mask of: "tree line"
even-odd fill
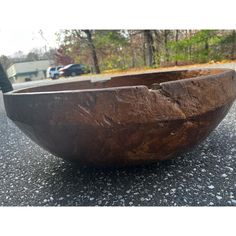
[[[142,67],[151,67],[183,65],[198,63],[203,63],[211,61],[218,61],[227,59],[232,60],[236,59],[236,30],[145,30],[79,30],[74,29],[70,30],[61,30],[56,33],[59,45],[58,49],[52,49],[48,52],[41,53],[36,50],[31,51],[23,60],[36,60],[41,58],[54,60],[56,65],[66,65],[72,63],[80,63],[89,66],[94,73],[99,73],[104,70],[123,69]],[[0,61],[6,68],[9,61],[5,56],[1,56]]]
[[[95,73],[100,73],[101,70],[120,69],[124,69],[138,67],[152,67],[165,66],[182,65],[196,63],[202,63],[212,61],[217,61],[225,59],[236,59],[236,30],[63,30],[57,33],[60,45],[56,55],[56,60],[58,64],[78,63],[84,63],[92,67]]]
[[[29,53],[25,54],[21,51],[19,51],[15,53],[10,57],[3,55],[0,56],[0,63],[1,63],[3,68],[5,71],[14,63],[21,62],[25,62],[41,60],[49,60],[54,61],[56,55],[57,49],[51,48],[48,50],[43,49],[45,48],[33,48]]]

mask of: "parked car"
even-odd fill
[[[90,70],[85,66],[81,64],[70,64],[64,67],[60,68],[59,72],[60,76],[66,77],[71,76],[77,76],[83,74],[90,73]]]
[[[47,70],[47,76],[46,74],[47,78],[55,79],[58,79],[59,77],[59,69],[63,67],[59,66],[56,66],[58,67],[49,67]]]

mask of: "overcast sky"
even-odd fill
[[[34,48],[41,48],[47,46],[47,48],[50,47],[57,47],[56,37],[55,32],[56,34],[57,30],[42,29],[44,37],[47,41],[47,42],[43,39],[39,32],[41,30],[39,29],[34,30],[30,29],[0,29],[0,55],[4,55],[8,56],[12,55],[16,52],[18,51],[22,51],[26,54]]]

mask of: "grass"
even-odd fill
[[[141,67],[137,68],[121,69],[105,70],[100,74],[124,74],[132,72],[142,72],[155,71],[170,70],[174,70],[184,68],[188,68],[205,66],[215,64],[235,63],[236,63],[236,60],[224,60],[222,61],[211,61],[207,63],[196,64],[186,65],[177,66],[163,67]]]

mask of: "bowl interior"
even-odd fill
[[[193,70],[171,71],[159,72],[151,73],[137,74],[117,76],[111,77],[111,80],[106,80],[98,81],[94,82],[90,80],[73,82],[59,83],[49,85],[34,87],[23,89],[13,92],[16,93],[27,93],[42,92],[61,91],[72,90],[95,89],[108,88],[112,87],[135,86],[142,85],[146,86],[150,89],[155,89],[155,86],[161,83],[166,82],[185,79],[197,77],[201,76],[214,75],[225,71],[222,69],[201,69],[199,70]]]

